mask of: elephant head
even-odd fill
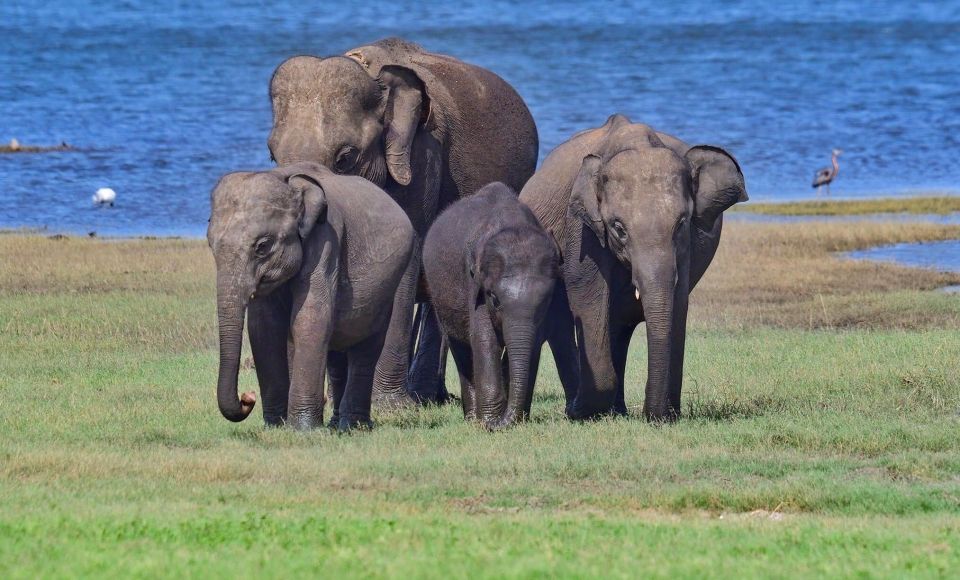
[[[731,155],[716,146],[697,146],[678,150],[669,146],[648,126],[612,119],[608,134],[596,150],[584,157],[572,189],[568,214],[581,220],[629,272],[633,295],[628,298],[640,301],[647,326],[649,369],[645,412],[649,418],[669,418],[679,413],[679,387],[681,379],[687,300],[690,289],[705,269],[704,257],[697,257],[700,237],[718,234],[720,216],[729,206],[747,199],[743,176],[738,165]]]
[[[555,241],[541,230],[530,226],[519,226],[495,231],[479,240],[475,249],[468,257],[468,265],[472,283],[472,297],[475,309],[486,313],[492,319],[494,328],[502,329],[502,339],[509,363],[508,373],[509,379],[507,409],[480,409],[483,415],[503,415],[498,426],[510,425],[523,417],[528,411],[541,341],[538,334],[550,305],[555,283],[559,276],[559,256]]]
[[[316,162],[340,174],[360,175],[385,189],[388,175],[400,186],[409,185],[412,179],[411,150],[415,133],[429,110],[429,102],[423,82],[411,68],[395,65],[381,66],[375,78],[355,59],[344,57],[319,58],[310,56],[296,56],[282,63],[273,74],[270,85],[274,121],[268,144],[273,159],[281,165],[304,161]]]
[[[220,343],[220,360],[217,393],[220,412],[231,421],[241,421],[249,415],[256,403],[256,393],[248,392],[237,398],[237,381],[245,313],[250,300],[268,295],[299,272],[303,256],[302,244],[316,224],[324,218],[327,204],[320,177],[324,169],[310,164],[299,164],[280,171],[253,173],[231,173],[221,179],[211,194],[211,215],[207,233],[208,243],[214,255],[217,272],[217,308]]]

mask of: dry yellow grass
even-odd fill
[[[752,203],[735,206],[734,211],[738,211],[772,215],[796,215],[819,216],[855,215],[889,213],[936,214],[943,215],[960,211],[960,196],[934,196],[912,197],[901,196],[894,198],[881,198],[858,200],[822,200],[782,203]]]
[[[872,262],[841,259],[835,253],[887,244],[960,238],[960,227],[929,224],[863,221],[839,224],[822,222],[765,224],[735,222],[726,224],[718,255],[691,298],[691,323],[708,327],[741,328],[759,325],[789,328],[858,327],[873,328],[960,328],[960,310],[940,307],[951,298],[932,295],[921,301],[914,295],[898,304],[897,292],[935,289],[960,282],[960,275]],[[198,296],[209,296],[209,301],[196,303],[196,308],[208,310],[212,322],[214,287],[213,261],[204,241],[169,239],[102,240],[72,237],[52,239],[29,235],[1,235],[0,240],[0,295],[122,293],[129,297],[145,293],[196,302]],[[210,337],[194,337],[196,343],[211,344],[213,328],[208,326]]]
[[[921,300],[915,294],[899,302],[896,293],[900,291],[933,290],[947,285],[960,283],[960,275],[906,267],[891,264],[841,259],[835,253],[894,243],[929,241],[960,238],[960,227],[917,223],[891,223],[862,221],[838,224],[821,222],[782,224],[726,224],[717,257],[692,296],[690,317],[693,323],[713,327],[750,327],[758,325],[791,328],[854,327],[879,328],[960,328],[960,309],[942,307],[956,301],[951,297],[932,294]]]

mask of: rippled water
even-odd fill
[[[287,56],[302,53],[330,55],[385,36],[399,35],[492,69],[512,83],[529,103],[541,133],[541,157],[578,129],[600,124],[612,112],[619,111],[688,140],[726,146],[741,160],[753,200],[807,197],[813,170],[828,163],[831,147],[845,150],[834,195],[857,196],[925,190],[956,190],[960,169],[954,158],[960,144],[960,4],[953,2],[840,2],[803,1],[779,4],[760,0],[663,2],[512,2],[425,3],[405,0],[383,5],[344,3],[328,6],[286,0],[207,3],[85,0],[50,2],[7,0],[0,4],[0,143],[14,137],[30,145],[67,142],[82,149],[73,153],[0,155],[0,227],[23,226],[114,234],[203,234],[210,189],[222,172],[269,166],[265,142],[271,120],[266,86],[272,69]],[[119,192],[115,209],[93,209],[89,196],[104,185]]]
[[[846,257],[853,259],[864,259],[897,263],[910,266],[934,269],[947,272],[960,272],[960,240],[948,240],[944,241],[919,243],[904,243],[877,247],[869,249],[844,253]]]

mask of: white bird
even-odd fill
[[[107,204],[112,207],[114,204],[116,197],[116,192],[110,188],[99,188],[92,197],[93,204],[100,205]]]

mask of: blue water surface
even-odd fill
[[[903,265],[937,270],[944,272],[960,272],[960,240],[944,240],[944,241],[913,243],[903,243],[880,246],[873,248],[844,253],[845,256],[852,259],[891,262]]]
[[[689,141],[724,145],[741,160],[753,200],[809,197],[812,171],[828,163],[831,147],[845,150],[833,194],[846,197],[958,190],[960,130],[960,2],[877,1],[871,2],[805,0],[787,3],[758,0],[661,2],[500,1],[363,3],[241,0],[227,2],[62,0],[51,2],[6,0],[0,4],[0,143],[14,137],[28,144],[70,143],[81,149],[72,153],[0,155],[0,227],[41,227],[71,232],[202,235],[208,214],[208,193],[219,175],[231,170],[269,167],[266,139],[272,121],[266,88],[273,68],[288,56],[305,53],[327,56],[385,36],[399,35],[494,70],[517,88],[532,110],[541,134],[541,157],[577,130],[600,124],[612,112],[622,112]],[[102,185],[118,191],[116,208],[94,210],[89,197]]]

